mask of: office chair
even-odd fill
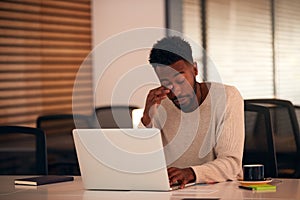
[[[262,106],[245,103],[244,105],[245,125],[245,138],[243,160],[243,164],[264,164],[265,168],[265,177],[278,177],[277,159],[275,151],[272,127],[270,121],[270,113],[268,109]]]
[[[45,135],[43,131],[39,129],[30,127],[18,126],[0,126],[0,175],[48,175],[47,163],[46,142]]]
[[[135,106],[121,105],[117,105],[119,106],[109,106],[97,107],[95,110],[97,119],[96,123],[98,123],[96,127],[107,128],[131,128],[133,127],[132,120],[132,112],[133,110],[139,108]]]
[[[299,127],[294,106],[291,102],[287,100],[277,99],[250,99],[245,101],[247,104],[258,105],[263,107],[269,110],[270,114],[270,123],[272,127],[274,143],[277,160],[278,173],[278,177],[283,178],[296,178],[300,177],[300,138]]]
[[[298,105],[296,105],[294,106],[295,110],[298,123],[299,126],[300,122],[300,106]]]
[[[77,115],[69,114],[53,114],[51,115],[38,116],[36,123],[37,127],[43,130],[47,137],[47,143],[49,174],[60,175],[80,175],[79,165],[78,163],[77,156],[73,139],[72,130],[76,128],[90,128],[90,116],[75,114]]]

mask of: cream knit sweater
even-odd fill
[[[189,113],[185,113],[178,109],[168,98],[162,101],[157,114],[152,121],[153,127],[161,129],[162,136],[166,158],[167,165],[181,168],[192,167],[196,175],[196,183],[203,183],[220,182],[228,180],[235,180],[242,177],[242,160],[244,141],[244,114],[243,99],[238,91],[235,87],[224,85],[217,83],[211,83],[208,95],[202,104],[194,111]]]

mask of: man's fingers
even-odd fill
[[[187,179],[183,179],[183,181],[181,183],[180,187],[181,189],[185,187],[185,185],[190,181]]]
[[[189,170],[192,170],[189,168],[181,169],[173,167],[169,168],[168,167],[168,172],[170,184],[171,185],[178,182],[180,184],[180,188],[184,188],[186,184],[193,180],[194,180],[194,178],[193,173]]]
[[[160,101],[166,98],[168,93],[171,91],[168,89],[163,88],[165,87],[160,87],[152,90],[148,93],[148,98],[147,96],[148,101],[152,103],[152,104],[156,103],[160,103]]]
[[[171,173],[178,170],[178,168],[172,167],[171,167],[167,169],[169,176],[170,174]]]
[[[163,96],[169,93],[170,91],[170,90],[163,87],[159,87],[159,88],[154,89],[150,91],[151,94],[157,96]]]
[[[165,94],[158,94],[160,95],[155,95],[151,98],[153,98],[153,100],[158,101],[160,101],[166,98],[168,96]]]
[[[165,88],[161,86],[162,87],[160,87],[150,90],[147,96],[146,103],[143,115],[143,124],[147,126],[151,121],[153,116],[155,115],[158,105],[162,103],[160,102],[167,97],[167,94],[171,91]]]
[[[182,178],[180,175],[180,174],[176,175],[173,175],[173,176],[169,178],[170,185],[172,185],[176,183],[180,183],[183,181],[181,180]]]
[[[160,104],[162,100],[166,98],[168,96],[159,96],[161,97],[157,97],[154,101],[156,102],[154,103]]]
[[[182,182],[183,177],[181,172],[182,171],[176,168],[169,168],[168,171],[169,180],[171,185],[178,182]]]
[[[148,96],[150,102],[152,103],[150,104],[156,104],[154,103],[160,104],[162,100],[166,98],[168,93],[171,92],[167,89],[163,89],[162,87],[155,89],[151,91],[150,90],[149,96],[149,98]]]
[[[159,96],[163,96],[167,95],[170,91],[169,89],[159,89],[154,91],[154,95]]]

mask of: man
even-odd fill
[[[141,119],[142,125],[149,127],[155,127],[161,130],[168,167],[168,172],[170,185],[179,182],[182,189],[188,182],[205,183],[219,182],[229,180],[235,180],[242,177],[242,159],[244,139],[244,114],[243,99],[238,91],[234,87],[225,85],[218,83],[198,83],[195,78],[198,73],[197,65],[193,60],[191,47],[188,42],[177,36],[172,37],[166,37],[156,43],[151,50],[149,62],[153,67],[160,81],[161,86],[151,90],[148,94],[145,105],[143,116]]]

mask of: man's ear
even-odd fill
[[[197,62],[194,62],[193,64],[193,68],[195,76],[199,74],[198,73]]]

